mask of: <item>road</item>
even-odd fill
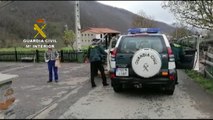
[[[39,64],[32,64],[30,63],[26,64],[20,63],[16,64],[12,63],[0,63],[0,72],[5,73],[16,74],[20,76],[13,83],[13,87],[15,91],[16,102],[13,107],[13,111],[8,112],[6,118],[31,118],[35,119],[40,118],[69,118],[73,119],[76,118],[80,119],[95,118],[100,118],[140,119],[169,118],[173,119],[194,118],[196,119],[201,118],[213,118],[213,96],[201,88],[182,71],[178,71],[179,83],[176,87],[174,95],[170,96],[164,94],[160,91],[156,89],[127,89],[121,93],[115,93],[111,86],[103,87],[100,78],[96,78],[97,88],[91,88],[89,78],[89,64],[63,63],[59,71],[60,80],[59,83],[45,83],[48,79],[46,64],[43,63]]]

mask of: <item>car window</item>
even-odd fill
[[[140,49],[145,48],[151,48],[155,50],[160,53],[163,52],[164,48],[165,48],[165,44],[163,40],[163,37],[161,36],[133,36],[135,37],[129,36],[125,36],[127,37],[123,37],[123,41],[122,39],[119,47],[119,52],[124,52],[122,53],[130,52],[134,52]]]

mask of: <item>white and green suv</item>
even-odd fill
[[[167,94],[172,95],[175,89],[175,82],[177,79],[177,72],[176,68],[175,59],[169,42],[166,35],[158,33],[161,31],[157,28],[137,28],[128,30],[129,34],[120,36],[114,49],[111,53],[111,64],[114,64],[110,71],[111,84],[115,92],[119,92],[126,86],[132,85],[132,86],[136,85],[143,86],[159,86],[163,88]],[[188,57],[194,58],[194,53],[187,56]],[[188,64],[192,64],[194,62],[188,62]],[[193,60],[195,59],[191,59],[191,61]],[[187,68],[190,69],[192,68]]]

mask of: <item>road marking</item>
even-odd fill
[[[38,115],[33,118],[36,119],[42,119],[46,118],[49,114],[49,112],[56,108],[58,104],[56,103],[54,103],[54,104],[50,106],[43,111]]]
[[[43,118],[47,117],[50,111],[57,107],[58,104],[57,103],[62,101],[68,98],[70,95],[75,94],[77,93],[80,88],[82,88],[82,86],[80,86],[71,91],[66,95],[60,99],[58,101],[57,99],[50,104],[48,105],[47,106],[36,113],[25,118],[28,119],[36,119]]]
[[[60,101],[57,102],[60,102],[66,100],[70,95],[75,94],[77,93],[80,88],[82,88],[82,86],[81,86],[77,88],[76,88],[69,93],[65,96],[58,100]]]
[[[32,65],[27,65],[29,66],[25,66],[13,68],[1,71],[0,72],[5,73],[3,72],[8,72],[16,70],[25,68],[34,66]]]

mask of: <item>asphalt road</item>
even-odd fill
[[[88,95],[83,97],[74,104],[70,106],[69,110],[63,114],[60,118],[91,118],[101,118],[99,119],[105,118],[112,119],[110,118],[123,119],[156,119],[160,118],[167,119],[175,119],[173,118],[182,119],[188,119],[209,118],[213,118],[212,114],[213,112],[213,103],[212,105],[213,96],[208,94],[196,84],[186,76],[184,72],[179,71],[180,83],[176,88],[175,92],[173,96],[169,96],[164,94],[160,91],[156,89],[156,90],[139,89],[131,90],[126,90],[125,92],[117,94],[118,93],[114,93],[111,87],[104,87],[100,86],[90,91]]]
[[[97,88],[91,88],[89,78],[89,64],[63,63],[59,73],[60,79],[59,83],[45,83],[48,79],[48,73],[46,64],[35,64],[27,63],[29,64],[17,63],[18,64],[10,63],[0,63],[0,73],[18,74],[20,76],[13,83],[13,87],[15,91],[16,102],[15,103],[12,111],[8,112],[6,118],[58,118],[76,118],[80,119],[95,118],[103,118],[140,119],[169,118],[173,119],[175,118],[179,119],[186,118],[213,118],[213,95],[207,93],[195,83],[182,71],[178,71],[179,83],[176,87],[174,95],[170,96],[164,94],[160,91],[156,89],[128,89],[121,93],[115,93],[111,86],[103,87],[100,78],[96,78]]]

